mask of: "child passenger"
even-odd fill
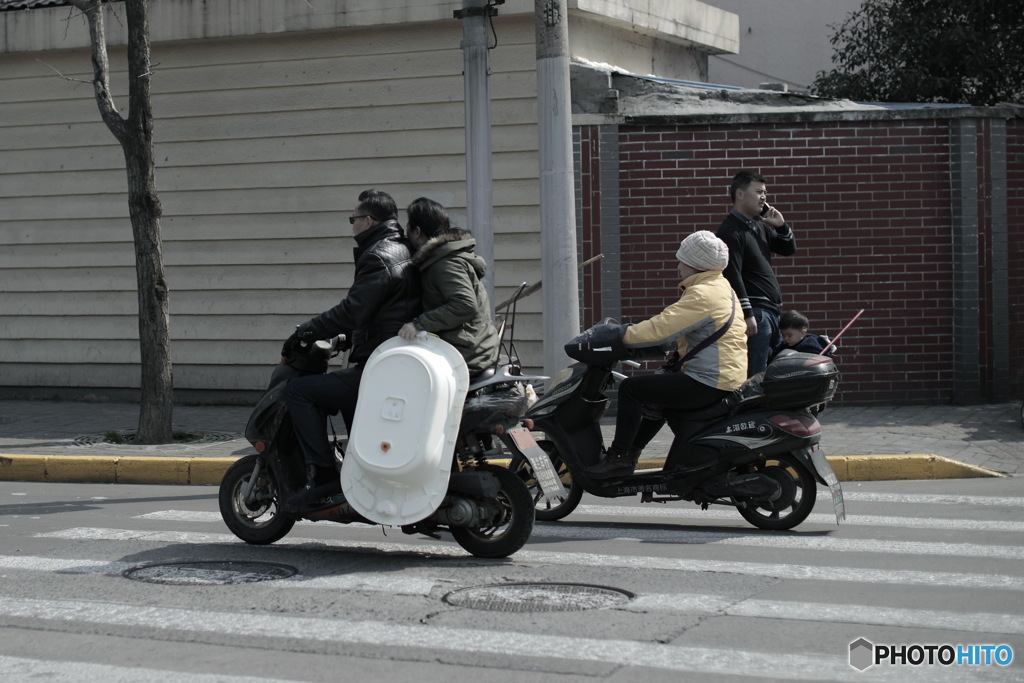
[[[782,337],[782,343],[774,349],[773,356],[786,349],[807,353],[818,354],[828,345],[829,349],[825,355],[831,356],[835,347],[831,345],[830,340],[825,335],[814,335],[808,333],[809,323],[807,317],[795,311],[790,310],[783,313],[780,318],[780,329]]]

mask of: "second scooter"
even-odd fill
[[[639,496],[642,502],[690,501],[706,509],[711,505],[733,506],[746,521],[761,529],[789,530],[805,520],[815,505],[818,482],[829,488],[837,522],[846,517],[842,489],[828,461],[820,451],[821,426],[812,411],[832,398],[838,386],[838,373],[831,357],[784,351],[762,374],[756,375],[723,400],[699,412],[664,413],[668,424],[684,447],[672,449],[661,470],[640,470],[630,476],[608,479],[589,478],[585,469],[599,461],[603,440],[600,422],[610,403],[607,393],[623,375],[613,370],[620,361],[636,365],[633,352],[614,341],[621,338],[621,326],[607,323],[592,327],[565,345],[566,354],[578,361],[562,371],[525,415],[544,436],[538,444],[547,452],[569,492],[553,502],[538,496],[537,519],[558,520],[570,514],[579,504],[584,492],[607,498]],[[535,479],[527,461],[513,457],[512,466],[530,484]],[[697,471],[686,471],[685,462],[692,457],[715,463]]]

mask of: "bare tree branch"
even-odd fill
[[[52,65],[48,64],[37,58],[35,61],[54,71],[61,79],[71,82],[87,84],[91,84],[93,82],[83,79],[74,78],[64,75],[62,72]]]
[[[102,10],[101,0],[67,0],[85,14],[89,25],[94,77],[93,81],[95,96],[102,120],[117,140],[123,145],[127,136],[126,122],[117,111],[110,91],[109,80],[109,62],[106,45],[105,29],[101,14]]]

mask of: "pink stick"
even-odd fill
[[[850,326],[864,313],[865,309],[861,309],[842,329],[836,336],[818,355],[822,355],[835,345],[835,343]]]

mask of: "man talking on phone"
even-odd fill
[[[773,348],[781,342],[779,323],[782,305],[781,290],[771,264],[772,253],[789,257],[797,251],[793,230],[785,221],[781,212],[767,203],[766,179],[761,175],[750,171],[740,171],[734,176],[730,189],[732,209],[715,234],[729,247],[728,265],[723,274],[730,283],[738,296],[747,327],[748,377],[764,371]]]

